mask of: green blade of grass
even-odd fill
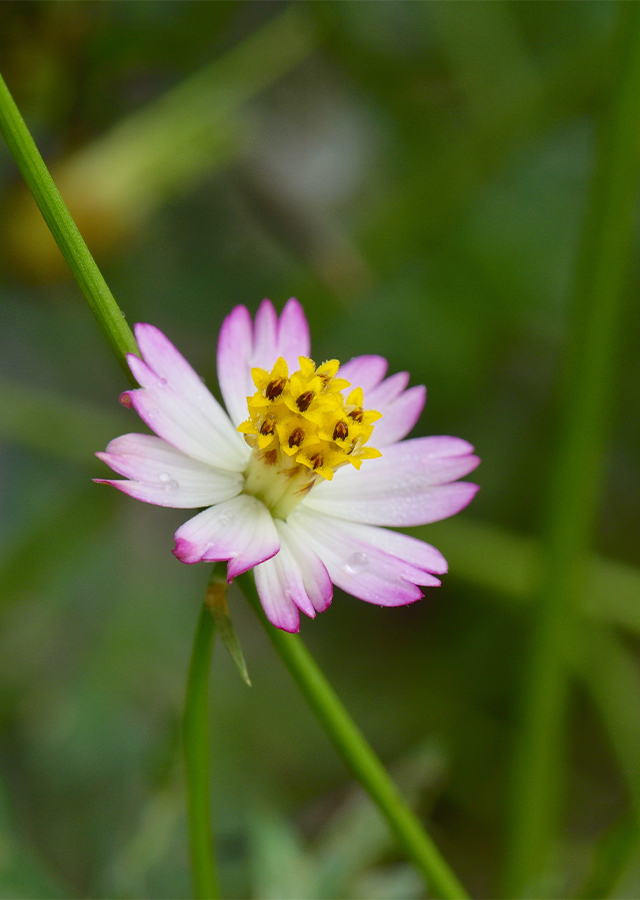
[[[609,110],[599,133],[591,191],[575,278],[574,303],[560,404],[561,427],[551,471],[546,527],[546,566],[541,575],[535,627],[522,715],[523,723],[515,758],[511,803],[511,834],[507,868],[507,895],[512,896],[541,892],[541,878],[549,863],[559,826],[564,760],[564,718],[568,692],[566,660],[577,637],[576,618],[587,581],[591,541],[599,501],[603,458],[608,432],[618,333],[635,228],[640,164],[640,5],[620,4],[617,40],[619,69]]]

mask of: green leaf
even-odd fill
[[[227,601],[227,567],[225,563],[217,563],[214,567],[205,597],[205,603],[212,615],[218,635],[246,684],[251,686],[247,668],[240,644],[232,624]]]

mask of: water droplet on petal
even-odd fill
[[[235,519],[235,515],[233,511],[228,509],[225,509],[220,512],[219,520],[221,525],[226,526],[230,525]]]
[[[179,489],[180,486],[178,481],[171,479],[164,483],[164,487],[166,492],[174,492]]]
[[[165,483],[169,482],[171,479],[171,477],[169,473],[163,472],[158,475],[158,478],[160,482]]]
[[[158,378],[158,385],[162,387],[166,386],[168,383],[166,378],[162,377]]]
[[[369,560],[366,554],[359,552],[354,552],[348,558],[344,566],[344,570],[349,574],[359,574],[366,570],[369,564]]]

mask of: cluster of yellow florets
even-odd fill
[[[285,468],[301,465],[330,481],[335,470],[348,462],[359,468],[363,459],[380,457],[379,451],[365,445],[373,431],[373,423],[382,416],[379,412],[362,409],[363,389],[355,388],[345,398],[342,392],[351,385],[347,380],[336,377],[340,363],[333,359],[317,367],[309,358],[299,357],[300,370],[289,376],[286,360],[279,357],[271,373],[259,368],[252,368],[252,377],[257,389],[253,396],[247,398],[249,418],[238,427],[251,447],[260,452],[266,463],[279,464]]]

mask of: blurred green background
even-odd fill
[[[531,634],[532,604],[547,476],[558,435],[557,375],[563,358],[579,236],[593,160],[596,123],[609,101],[617,5],[609,2],[173,2],[6,2],[0,2],[0,69],[129,323],[149,320],[163,329],[213,388],[218,327],[234,305],[299,297],[310,320],[315,360],[376,352],[429,388],[427,407],[414,433],[459,435],[473,442],[484,462],[476,475],[483,491],[459,518],[414,532],[440,547],[451,564],[443,585],[411,607],[381,610],[339,593],[327,613],[302,625],[302,636],[472,895],[499,895],[508,847],[509,785]],[[135,415],[117,404],[126,382],[43,226],[4,144],[0,149],[0,897],[189,897],[190,891],[179,727],[191,644],[209,567],[184,567],[171,555],[172,535],[185,513],[145,506],[90,482],[106,470],[92,455],[113,437],[140,428]],[[231,592],[231,608],[254,686],[246,689],[220,646],[215,648],[212,685],[213,799],[223,895],[240,898],[420,898],[426,890],[358,791],[304,704],[242,598]],[[640,896],[640,674],[637,657],[640,628],[640,324],[637,267],[632,271],[618,362],[606,482],[584,614],[601,640],[595,664],[576,663],[566,727],[562,829],[534,896]]]

